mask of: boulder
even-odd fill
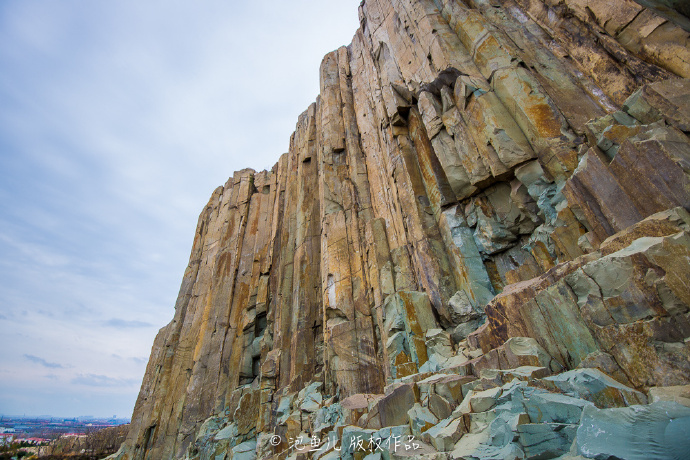
[[[651,404],[658,401],[672,401],[690,408],[690,385],[678,385],[680,386],[658,387],[653,387],[648,390],[648,399]]]
[[[470,334],[474,332],[484,323],[485,319],[483,318],[476,318],[460,324],[456,325],[450,334],[454,342],[457,343],[467,338]]]
[[[362,415],[367,413],[374,404],[383,397],[383,395],[361,394],[355,394],[349,396],[341,401],[339,404],[342,408],[346,423],[355,424],[359,420]]]
[[[396,388],[389,394],[380,399],[377,404],[380,420],[382,427],[396,426],[408,423],[408,410],[416,404],[419,400],[419,391],[415,383],[401,385]]]
[[[257,456],[256,455],[257,440],[250,440],[242,443],[232,448],[231,453],[230,459],[235,460],[255,460]]]
[[[323,398],[321,394],[322,393],[315,392],[307,394],[303,401],[300,405],[300,409],[306,412],[312,413],[317,411],[321,406],[323,402]]]
[[[312,428],[315,434],[327,431],[337,423],[342,421],[344,418],[344,409],[340,403],[333,403],[321,407],[314,415]]]
[[[452,405],[455,406],[461,402],[464,397],[462,388],[464,384],[477,380],[475,376],[471,376],[449,375],[433,383],[433,389],[434,393],[442,397]]]
[[[690,94],[690,79],[672,79],[657,82],[643,87],[634,92],[625,102],[623,109],[643,123],[648,124],[665,118],[670,123],[683,131],[690,131],[690,106],[688,102]]]
[[[428,377],[423,379],[416,382],[416,387],[419,391],[420,399],[421,401],[425,401],[432,393],[433,387],[435,383],[449,377],[449,374],[435,373],[437,374],[432,374]]]
[[[291,411],[292,403],[296,395],[294,393],[287,395],[280,398],[278,406],[276,410],[276,417],[279,424],[285,421],[289,415]]]
[[[426,431],[433,426],[438,423],[438,419],[428,408],[424,407],[417,403],[407,411],[412,434],[417,437],[420,437],[422,433]]]
[[[450,299],[448,303],[450,312],[451,320],[457,325],[479,318],[481,315],[473,306],[468,295],[465,291],[457,291]]]
[[[598,407],[618,407],[636,404],[645,404],[647,399],[645,395],[618,382],[597,369],[576,369],[553,376],[547,377],[541,380],[546,386],[566,393],[574,397],[585,399],[592,402]]]
[[[534,394],[523,403],[530,419],[534,423],[552,423],[579,424],[583,408],[594,404],[593,403],[580,399],[556,393],[539,392]]]
[[[493,409],[481,412],[472,412],[465,417],[465,420],[469,420],[469,425],[468,429],[470,433],[478,433],[487,430],[497,416],[497,411]],[[493,438],[500,429],[501,423],[492,426],[492,430],[488,430],[491,434],[493,443]],[[497,431],[496,428],[499,428]]]
[[[590,405],[584,408],[580,425],[577,429],[577,437],[576,441],[577,453],[587,458],[623,458],[632,460],[655,459],[677,459],[686,458],[690,449],[690,409],[675,402],[661,401],[646,405],[636,405],[624,408],[599,409]]]
[[[439,451],[447,452],[448,451],[453,450],[455,443],[461,438],[465,431],[462,418],[447,418],[437,424],[423,433],[422,440],[432,445]]]
[[[481,448],[482,444],[489,440],[489,433],[484,431],[479,433],[468,433],[463,435],[455,445],[453,450],[450,455],[450,459],[461,459],[470,458]]]
[[[232,423],[222,429],[215,434],[214,439],[217,440],[232,439],[237,437],[238,433],[237,426],[233,423]]]
[[[525,454],[527,458],[555,458],[568,452],[577,432],[577,425],[571,425],[552,423],[540,423],[538,424],[523,424],[518,427],[520,445],[523,447]]]
[[[547,367],[527,366],[522,366],[512,369],[485,369],[480,372],[480,378],[483,380],[498,380],[502,382],[502,384],[508,383],[515,379],[527,381],[543,378],[551,374],[551,370]]]
[[[551,362],[551,357],[539,344],[534,338],[528,337],[513,337],[508,340],[499,349],[499,360],[504,362],[502,368],[512,369],[522,366],[549,367]]]
[[[428,407],[431,412],[439,419],[444,419],[448,417],[452,413],[453,407],[446,399],[441,396],[437,394],[431,394],[428,398]]]
[[[482,391],[475,392],[471,395],[468,395],[470,405],[472,412],[483,412],[491,409],[495,405],[498,398],[501,394],[501,388],[495,388]]]
[[[489,443],[490,439],[490,435],[486,429],[484,432],[473,434],[465,434],[456,444],[453,451],[449,454],[449,458],[461,460],[470,459],[495,460],[513,460],[524,459],[525,455],[521,448],[518,444],[512,442],[503,446],[494,446]]]
[[[454,355],[453,346],[452,346],[450,334],[442,329],[430,329],[426,331],[425,338],[425,344],[427,348],[427,353],[430,357],[435,355],[439,357],[439,361],[443,361],[443,362]]]

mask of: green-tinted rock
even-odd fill
[[[527,458],[555,458],[568,452],[575,436],[577,429],[577,425],[542,423],[538,424],[523,424],[518,427],[519,436],[519,440],[526,454]]]
[[[547,377],[542,380],[546,384],[566,393],[592,402],[599,407],[618,407],[635,404],[646,404],[646,399],[645,395],[621,384],[597,369],[576,369],[558,375]]]
[[[490,410],[496,403],[496,401],[501,394],[501,388],[493,388],[487,390],[476,392],[469,397],[470,406],[473,412],[482,412]]]
[[[427,407],[423,407],[419,404],[416,404],[407,411],[408,415],[412,434],[417,437],[421,437],[421,434],[438,423],[438,419]]]
[[[238,434],[237,427],[234,423],[225,427],[217,433],[214,437],[215,440],[221,440],[235,438]]]
[[[474,319],[469,321],[458,325],[451,331],[451,336],[456,343],[457,343],[467,338],[467,336],[478,329],[485,321],[485,317]]]
[[[244,442],[236,446],[232,449],[232,453],[230,457],[233,460],[252,460],[256,459],[256,449],[257,443],[255,439],[250,441]]]
[[[419,397],[415,384],[405,384],[397,387],[389,394],[378,401],[378,406],[380,419],[382,427],[403,425],[408,423],[408,418],[407,411],[418,401]]]
[[[584,407],[593,405],[592,403],[584,400],[555,393],[535,393],[523,403],[530,418],[533,423],[555,423],[578,424]]]
[[[628,460],[667,459],[686,459],[690,450],[690,409],[674,402],[662,401],[643,406],[632,406],[624,408],[598,409],[589,405],[583,411],[581,423],[577,431],[577,452],[587,458],[624,458]]]
[[[451,318],[454,324],[461,324],[477,318],[480,316],[479,312],[475,310],[469,297],[465,291],[458,291],[450,298],[449,303]]]
[[[341,444],[341,458],[349,460],[354,458],[354,455],[358,453],[371,452],[369,441],[376,432],[376,430],[364,429],[353,426],[346,426],[343,430]]]
[[[448,418],[443,420],[436,425],[425,432],[422,437],[424,441],[432,445],[439,451],[449,451],[453,449],[456,442],[460,439],[464,432],[464,426],[462,418]]]

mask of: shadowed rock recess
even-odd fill
[[[690,417],[690,31],[685,2],[612,0],[365,0],[360,7],[360,25],[350,45],[327,54],[320,67],[320,97],[300,116],[288,150],[270,171],[241,170],[216,189],[201,214],[173,319],[156,337],[126,441],[114,459],[250,460],[256,458],[385,459],[409,457],[435,459],[688,458]]]

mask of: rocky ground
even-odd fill
[[[549,373],[548,367],[540,366],[522,366],[508,370],[484,370],[479,378],[459,374],[455,368],[426,377],[417,375],[407,383],[397,383],[388,387],[385,395],[356,395],[339,402],[327,399],[318,392],[320,385],[311,386],[303,393],[286,397],[283,416],[287,429],[277,442],[276,435],[262,433],[255,439],[239,443],[231,435],[237,428],[221,419],[207,420],[187,459],[231,458],[236,459],[273,458],[356,459],[422,458],[431,459],[518,459],[560,458],[565,459],[606,458],[645,459],[658,458],[685,459],[690,451],[687,434],[690,429],[690,386],[682,386],[653,389],[646,395],[621,384],[597,369],[580,369],[546,377],[537,377]],[[521,359],[538,361],[544,355],[530,341],[513,338],[509,347],[519,346],[521,352],[537,353],[517,355]],[[295,426],[312,428],[297,431]]]

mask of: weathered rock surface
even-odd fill
[[[579,454],[589,458],[604,458],[612,456],[629,459],[675,459],[686,458],[690,449],[690,440],[687,435],[690,430],[690,408],[671,402],[658,402],[645,406],[633,406],[617,409],[599,409],[588,406],[583,412],[581,423],[578,429],[576,446]]]
[[[90,458],[103,458],[116,452],[127,436],[129,425],[120,425],[101,429],[88,433],[84,437],[66,436],[62,436],[50,442],[48,445],[31,448],[38,456],[38,458],[59,459]],[[8,459],[11,456],[7,454]]]
[[[683,426],[690,372],[690,30],[682,2],[563,0],[363,0],[359,26],[350,45],[327,54],[320,67],[321,95],[299,118],[288,150],[270,171],[241,170],[215,191],[201,215],[172,321],[156,337],[126,442],[117,459],[389,458],[549,458],[565,455],[608,455],[590,436],[587,423],[616,434],[632,423],[625,410],[642,406],[651,424],[637,426],[641,443],[666,443],[654,432]],[[658,422],[658,404],[680,404],[671,421]]]

